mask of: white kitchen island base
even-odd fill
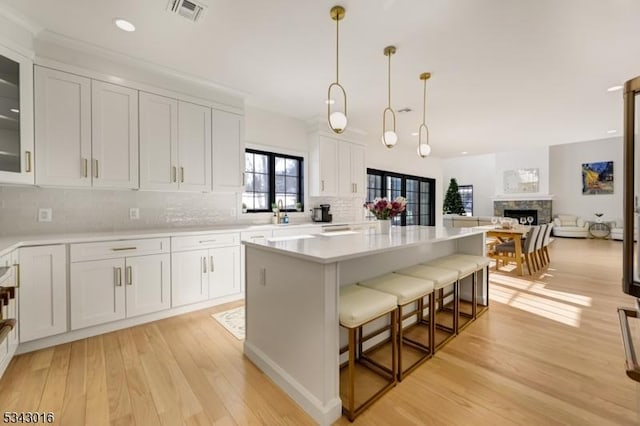
[[[246,338],[244,346],[244,354],[273,380],[319,424],[331,424],[341,416],[341,402],[339,394],[339,378],[341,334],[338,315],[339,287],[456,252],[480,255],[484,253],[484,232],[461,229],[422,227],[393,228],[390,235],[368,233],[333,236],[317,235],[313,238],[261,243],[246,242]],[[482,276],[482,284],[478,293],[479,303],[488,304],[486,277]]]

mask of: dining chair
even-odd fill
[[[535,247],[540,230],[540,226],[531,226],[522,243],[522,256],[527,266],[530,275],[537,270],[535,262]],[[502,253],[507,253],[515,255],[515,245],[511,241],[496,245],[496,251]]]
[[[534,260],[539,270],[546,265],[545,259],[543,259],[542,250],[544,237],[546,233],[546,230],[548,226],[547,224],[541,224],[539,232],[536,241],[534,251]]]
[[[550,258],[548,250],[548,246],[550,242],[550,236],[554,225],[553,223],[549,223],[545,232],[543,240],[542,253],[543,255],[546,259],[547,263],[550,263]]]

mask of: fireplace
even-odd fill
[[[533,217],[532,225],[538,225],[538,214],[537,210],[525,209],[505,209],[503,213],[504,217],[516,218],[519,222],[521,217],[527,218],[529,217]]]
[[[494,199],[494,216],[509,216],[519,218],[521,214],[528,216],[538,217],[534,223],[538,224],[543,223],[548,223],[552,221],[552,201],[550,197],[546,198],[539,197],[535,199],[522,199],[518,198],[508,199]],[[513,214],[511,216],[505,213],[510,210]],[[525,211],[528,213],[521,213]]]

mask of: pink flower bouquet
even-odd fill
[[[378,220],[385,220],[390,219],[405,211],[406,205],[406,199],[400,196],[392,201],[390,201],[385,198],[375,198],[373,202],[365,203],[364,207],[368,209]]]

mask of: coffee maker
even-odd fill
[[[332,222],[332,215],[333,214],[329,213],[330,208],[330,204],[321,204],[320,206],[312,209],[312,220],[315,222]]]

